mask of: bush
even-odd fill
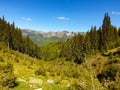
[[[98,74],[97,77],[101,83],[104,83],[105,80],[111,81],[115,81],[116,79],[117,74],[120,74],[120,67],[117,65],[108,65],[104,67],[101,73],[102,74]]]
[[[14,62],[18,62],[19,64],[19,62],[18,58],[14,58]]]
[[[120,88],[119,84],[117,84],[113,82],[111,82],[109,86],[108,84],[108,90],[120,90]]]
[[[45,76],[46,74],[44,69],[40,68],[36,71],[35,72],[36,75],[41,75]]]
[[[119,60],[115,58],[109,60],[109,64],[115,63],[119,62]]]
[[[111,52],[110,51],[108,55],[110,60],[111,59],[113,58],[113,53]]]
[[[81,57],[79,58],[75,58],[74,62],[78,64],[80,64],[84,62],[85,62],[85,57]]]
[[[118,66],[114,65],[110,65],[106,66],[104,69],[103,67],[102,73],[105,78],[106,79],[110,79],[108,80],[114,81],[117,74],[118,71],[119,73],[120,68]]]
[[[13,88],[14,87],[17,85],[16,80],[15,82],[16,79],[13,73],[13,66],[11,64],[7,64],[4,63],[0,64],[0,85],[3,87]]]
[[[69,90],[85,90],[80,84],[76,82],[77,83],[75,83],[71,85],[70,84]]]
[[[0,57],[0,62],[4,62],[3,57]]]

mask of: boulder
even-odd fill
[[[48,78],[47,83],[54,84],[54,80],[50,79],[49,80]]]
[[[30,78],[29,83],[33,84],[37,84],[42,85],[43,81],[40,79],[35,78],[31,77]]]

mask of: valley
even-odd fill
[[[64,31],[52,32],[48,32],[38,31],[27,29],[22,29],[21,31],[24,36],[29,36],[31,40],[35,43],[40,46],[43,46],[49,44],[50,42],[54,42],[55,40],[55,42],[60,41],[65,41],[70,38],[78,34],[78,33],[85,34],[84,32],[72,32]]]
[[[3,15],[0,19],[0,90],[120,90],[120,30],[119,19],[120,11],[110,11],[114,10],[113,6],[119,9],[117,5],[119,6],[119,2],[113,2],[111,6],[108,1],[103,1],[104,3],[93,0],[93,2],[89,1],[75,0],[33,0],[29,0],[29,2],[26,0],[10,1],[4,0],[0,0],[0,11]],[[103,17],[102,24],[100,24],[102,15]],[[88,28],[91,24],[95,24],[95,25]],[[6,19],[4,15],[6,11]],[[105,7],[109,7],[109,10]],[[102,8],[99,11],[98,8]],[[103,12],[105,12],[104,16],[103,16]]]
[[[41,90],[64,90],[73,90],[80,89],[87,90],[85,89],[94,90],[104,90],[104,87],[102,86],[97,78],[97,74],[98,75],[102,72],[106,73],[105,72],[103,68],[107,67],[112,65],[114,68],[118,68],[119,71],[120,69],[120,65],[119,67],[120,61],[120,57],[119,59],[120,54],[115,54],[120,52],[118,48],[108,51],[108,55],[107,53],[104,55],[99,55],[101,54],[94,55],[88,58],[85,62],[80,65],[73,63],[75,62],[65,61],[65,58],[57,59],[54,61],[48,61],[40,60],[27,56],[29,55],[22,54],[18,52],[8,49],[7,48],[2,46],[0,52],[0,64],[11,63],[13,66],[14,71],[13,72],[16,78],[16,80],[18,84],[19,85],[12,89],[15,90],[36,90],[39,88],[41,88]],[[111,81],[106,82],[102,82],[107,86],[108,85],[110,85],[117,89],[120,88],[119,85],[119,81],[120,77],[116,77],[114,83],[110,83]],[[115,53],[113,56],[109,55],[109,52]],[[0,78],[1,78],[0,80],[2,80],[1,76]],[[50,82],[47,81],[50,80]],[[114,69],[113,72],[114,74]]]

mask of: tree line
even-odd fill
[[[13,50],[15,50],[29,55],[33,57],[40,58],[40,49],[37,45],[33,43],[33,40],[32,42],[28,36],[22,36],[22,32],[21,32],[20,28],[16,27],[15,26],[14,22],[11,24],[4,19],[4,15],[1,19],[0,17],[0,42],[4,42],[8,47],[9,48]]]
[[[110,49],[112,49],[116,47],[120,46],[120,28],[118,28],[112,25],[111,24],[110,15],[109,17],[108,13],[105,13],[102,26],[97,29],[96,26],[92,26],[90,30],[84,34],[80,34],[76,35],[72,38],[67,40],[63,45],[62,48],[60,55],[60,57],[66,57],[68,61],[69,60],[74,59],[74,61],[78,63],[82,63],[85,59],[87,55],[96,54],[100,52],[101,53],[105,52]]]
[[[108,13],[105,13],[102,26],[101,26],[98,30],[96,26],[92,26],[90,30],[84,34],[80,34],[76,35],[70,39],[69,39],[61,45],[61,50],[58,56],[57,57],[59,56],[59,58],[66,58],[66,60],[69,60],[74,59],[74,61],[78,63],[82,63],[88,55],[106,52],[107,50],[112,49],[116,47],[120,46],[120,28],[118,28],[112,25],[111,23],[110,16],[109,17]],[[15,26],[14,22],[11,24],[4,19],[4,15],[1,19],[0,17],[0,42],[4,42],[10,49],[18,51],[29,55],[33,57],[39,58],[42,57],[40,53],[40,47],[33,43],[28,36],[22,36],[22,32],[21,32],[20,28],[16,27]],[[45,55],[47,52],[46,50],[46,52]]]

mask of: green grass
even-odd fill
[[[59,57],[59,53],[60,54],[63,42],[59,42],[55,41],[57,42],[52,42],[44,46],[42,46],[40,47],[41,55],[44,60],[49,60],[47,61],[52,60],[53,60]]]
[[[29,55],[22,54],[16,51],[10,50],[5,47],[1,47],[3,48],[0,51],[0,62],[4,61],[5,62],[7,63],[8,62],[12,64],[14,68],[14,74],[16,78],[21,78],[25,80],[26,80],[26,82],[22,82],[18,81],[18,86],[12,89],[15,90],[33,90],[36,88],[41,88],[44,90],[69,90],[69,88],[65,86],[69,84],[70,84],[70,88],[72,88],[72,90],[76,90],[81,87],[85,90],[102,90],[106,88],[102,86],[96,76],[97,76],[97,74],[101,73],[101,72],[106,64],[109,64],[110,58],[109,60],[109,56],[103,56],[99,54],[98,55],[94,55],[88,58],[87,59],[87,60],[80,65],[75,64],[73,61],[65,61],[65,58],[58,59],[50,61],[39,60],[28,56]],[[30,77],[38,79],[40,79],[43,81],[42,85],[32,84],[36,87],[30,87],[30,82],[29,84]],[[113,59],[115,58],[117,59],[117,63],[111,63],[114,65],[119,65],[120,61],[120,60],[119,56],[114,56]],[[36,75],[35,72],[41,68],[42,72],[44,72],[44,75]],[[52,47],[52,49],[55,48],[59,49],[58,46],[53,46],[56,45],[51,43],[50,45],[44,47],[44,48],[48,47]],[[56,83],[52,84],[47,83],[48,78],[49,79],[55,80],[53,81]],[[116,50],[111,50],[114,52],[116,52],[117,48]],[[120,79],[117,76],[118,80]],[[110,49],[109,53],[111,51]]]
[[[60,38],[56,37],[45,37],[47,38],[37,36],[35,35],[31,35],[29,36],[31,40],[35,43],[40,46],[43,46],[48,44],[52,42],[66,41],[68,38],[69,37],[64,37]]]
[[[19,85],[12,90],[35,90],[32,88],[30,88],[28,84],[23,83],[19,83]]]

